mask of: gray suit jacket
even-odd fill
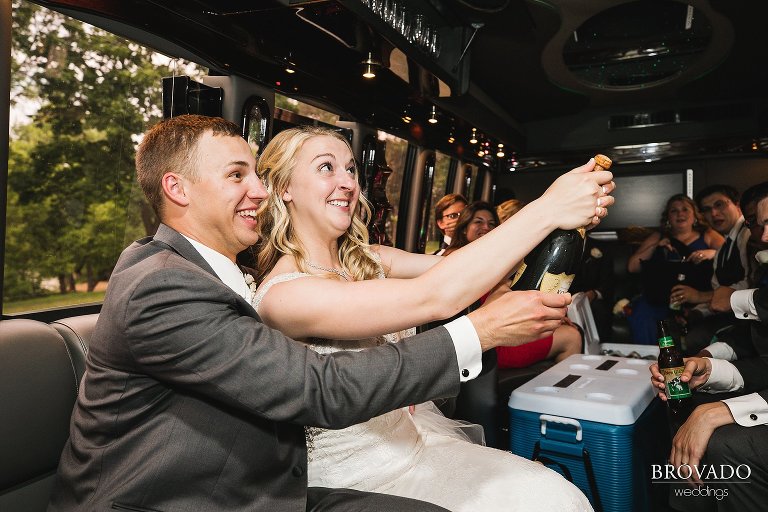
[[[155,236],[137,241],[123,252],[113,272],[88,353],[87,368],[72,417],[69,440],[64,448],[49,510],[149,510],[153,511],[272,510],[305,511],[307,458],[303,424],[340,429],[401,406],[456,394],[460,386],[455,351],[446,329],[439,328],[402,343],[360,352],[342,352],[323,357],[261,323],[253,307],[220,281],[197,251],[176,231],[162,224]]]

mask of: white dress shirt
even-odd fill
[[[456,353],[461,382],[473,379],[480,373],[482,366],[480,343],[477,333],[472,323],[465,315],[445,325],[454,344]],[[246,282],[245,276],[239,266],[227,257],[197,241],[185,236],[187,239],[211,267],[222,282],[250,303],[252,298],[252,290]]]
[[[768,403],[758,392],[747,395],[723,400],[737,423],[746,427],[764,424],[768,423]],[[726,360],[713,358],[709,360],[712,365],[712,371],[707,381],[699,390],[705,392],[714,393],[736,391],[743,389],[744,385],[743,377],[734,365]],[[758,319],[753,297],[755,289],[735,291],[731,296],[731,306],[737,318]],[[714,347],[717,343],[709,347]]]
[[[438,251],[433,254],[435,255],[442,256],[445,252],[447,248],[451,244],[452,238],[446,235],[444,235],[442,244],[446,245],[444,246],[446,247],[441,247]]]
[[[746,289],[744,290],[738,290],[733,293],[730,298],[730,304],[736,318],[740,319],[759,320],[754,302],[754,294],[757,289]]]

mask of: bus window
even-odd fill
[[[425,253],[430,254],[438,250],[441,239],[441,233],[437,228],[434,216],[434,208],[436,203],[446,194],[448,189],[447,182],[451,160],[449,156],[436,150],[435,155],[435,166],[432,187],[431,200],[426,213],[428,216],[428,222],[426,225],[426,238]]]
[[[269,118],[270,116],[269,107],[265,99],[260,97],[252,97],[247,101],[243,111],[243,117],[241,125],[243,128],[243,136],[247,141],[254,155],[257,156],[261,151],[270,138],[269,133]]]
[[[340,116],[314,106],[302,102],[296,99],[285,96],[275,92],[275,107],[295,113],[302,116],[314,119],[330,125],[337,125]]]
[[[174,61],[146,47],[26,1],[13,1],[11,101],[7,218],[2,313],[9,314],[101,301],[110,274],[120,252],[130,241],[154,232],[158,222],[135,182],[134,148],[144,130],[161,118],[161,78],[175,74],[201,76],[204,70],[188,62]]]
[[[476,186],[478,174],[478,166],[470,164],[465,164],[463,167],[463,178],[461,192],[470,202],[476,199]]]
[[[392,169],[392,173],[388,178],[386,187],[387,197],[392,208],[386,224],[386,231],[394,246],[397,244],[396,236],[399,206],[400,202],[400,193],[403,185],[403,181],[408,144],[406,140],[394,136],[382,131],[378,131],[378,139],[385,142],[385,158],[387,165]]]

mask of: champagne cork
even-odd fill
[[[612,160],[606,156],[601,154],[594,155],[595,164],[594,171],[608,170],[612,164]]]

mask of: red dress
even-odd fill
[[[512,347],[497,347],[498,368],[524,368],[547,358],[553,342],[553,335],[525,344]]]

